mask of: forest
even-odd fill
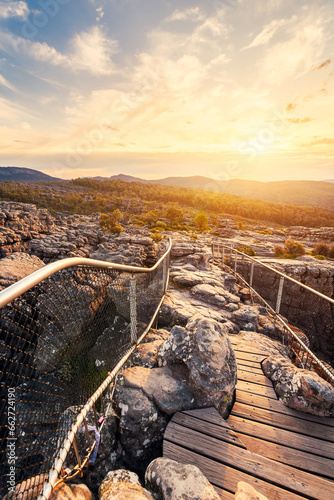
[[[53,213],[59,212],[73,214],[110,213],[117,208],[129,216],[136,216],[148,211],[156,210],[160,218],[166,210],[166,204],[172,204],[183,211],[185,217],[193,217],[200,213],[205,213],[210,221],[225,216],[234,216],[239,219],[251,219],[256,221],[279,226],[334,227],[334,212],[307,206],[301,207],[286,204],[267,202],[235,195],[218,193],[199,189],[132,182],[127,182],[120,180],[99,180],[88,178],[80,178],[58,183],[42,182],[33,184],[29,183],[6,181],[0,183],[0,199],[6,201],[15,201],[35,204],[40,208],[46,208]]]

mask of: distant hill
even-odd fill
[[[136,182],[177,186],[184,187],[204,189],[217,192],[237,195],[260,200],[300,206],[313,206],[329,210],[334,211],[334,182],[328,181],[283,181],[267,182],[232,179],[228,181],[215,180],[204,176],[171,177],[155,180],[148,180],[120,174],[109,177],[110,180],[118,179],[129,182]]]
[[[0,181],[37,182],[49,181],[56,182],[63,181],[63,179],[50,176],[39,171],[33,169],[21,167],[0,167]]]

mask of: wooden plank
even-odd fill
[[[243,351],[243,352],[256,354],[260,356],[268,357],[271,354],[267,352],[262,348],[255,345],[251,345],[250,343],[233,340],[229,337],[230,340],[233,348],[236,351]]]
[[[258,362],[261,363],[265,358],[265,356],[256,354],[239,351],[235,350],[235,356],[237,360],[240,359],[241,359]]]
[[[238,367],[241,366],[246,367],[246,366],[252,369],[260,370],[263,375],[263,372],[262,367],[260,363],[256,361],[252,361],[241,359],[237,359],[237,363]]]
[[[232,493],[222,489],[217,486],[213,486],[219,496],[221,500],[234,500],[235,495]]]
[[[262,480],[245,473],[236,469],[214,461],[198,453],[186,449],[176,444],[165,440],[163,444],[163,456],[180,462],[197,466],[213,485],[217,485],[230,492],[235,493],[238,481],[244,481],[250,484],[259,492],[271,500],[300,500],[307,497],[295,494]]]
[[[262,395],[255,394],[237,389],[236,394],[236,401],[247,404],[250,404],[260,408],[266,409],[280,413],[293,416],[297,418],[309,421],[314,422],[327,426],[334,427],[334,418],[324,417],[320,417],[307,413],[295,410],[288,407],[283,404],[280,400],[276,399],[269,399]]]
[[[176,424],[172,420],[168,425],[165,432],[165,439],[171,442],[184,447],[192,451],[206,455],[215,460],[236,468],[263,480],[269,481],[278,486],[283,487],[298,494],[324,500],[332,500],[334,483],[323,478],[319,478],[315,479],[313,475],[308,473],[280,463],[224,442],[210,436],[204,436],[200,433],[194,430],[190,429],[185,430],[183,426]]]
[[[268,386],[262,386],[258,384],[254,384],[243,380],[238,380],[237,382],[236,389],[239,390],[237,389],[244,391],[252,393],[250,394],[255,394],[265,396],[265,397],[273,399],[277,401],[277,396],[273,388]]]
[[[265,437],[265,440],[317,455],[329,458],[334,459],[334,447],[332,443],[292,432],[274,427],[275,426],[259,423],[235,416],[230,415],[227,420],[229,426],[238,433],[246,434],[252,436]]]
[[[248,450],[254,453],[257,453],[263,456],[286,464],[309,472],[334,479],[333,461],[329,459],[277,444],[269,442],[265,440],[239,433],[239,437],[246,446]]]
[[[324,440],[334,442],[334,429],[330,427],[300,419],[292,416],[276,413],[269,410],[260,409],[252,405],[249,405],[236,401],[233,407],[231,414],[235,416],[252,420],[295,432],[299,434],[303,434]]]
[[[263,373],[262,375],[243,370],[238,368],[237,373],[238,379],[250,382],[254,384],[257,384],[267,386],[273,388],[272,383]]]
[[[224,441],[246,449],[246,447],[240,440],[238,436],[221,417],[217,411],[218,416],[224,424],[220,425],[217,418],[217,423],[211,423],[206,420],[201,419],[188,413],[179,412],[174,415],[173,420],[176,423],[185,427],[193,429],[204,434],[210,435]]]

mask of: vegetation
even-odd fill
[[[240,246],[236,249],[239,251],[247,255],[252,256],[256,256],[256,253],[252,247],[244,246]]]
[[[279,246],[280,245],[275,246],[274,251],[275,255],[279,257],[290,258],[295,258],[299,256],[305,255],[306,251],[305,252],[305,247],[299,242],[295,240],[291,239],[288,239],[285,243],[283,247]]]
[[[208,217],[208,224],[212,225],[212,221],[223,214],[233,215],[237,218],[251,219],[286,226],[300,225],[309,227],[334,226],[334,212],[310,207],[299,207],[292,205],[283,205],[279,203],[267,202],[235,195],[210,192],[198,189],[131,182],[116,180],[76,179],[67,182],[52,184],[43,183],[33,184],[13,182],[0,182],[0,199],[4,200],[33,203],[40,207],[47,208],[53,213],[57,212],[74,213],[87,215],[98,212],[110,215],[114,210],[119,209],[123,214],[127,213],[133,223],[135,218],[139,224],[154,227],[158,220],[167,224],[170,228],[188,230],[192,227],[196,227],[194,220],[200,213]],[[239,229],[245,229],[242,221]]]
[[[120,234],[123,230],[123,228],[119,223],[124,217],[122,213],[119,209],[115,209],[111,214],[101,214],[100,216],[99,225],[104,231],[105,232],[109,233]]]
[[[329,258],[334,258],[334,246],[331,246],[325,243],[319,243],[311,250],[310,254],[312,255],[320,260],[324,260],[325,259],[320,259],[320,257]]]

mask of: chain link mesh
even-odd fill
[[[153,272],[131,274],[113,269],[101,269],[83,266],[58,271],[22,295],[0,310],[0,353],[1,367],[0,378],[1,388],[0,411],[2,423],[0,438],[0,498],[10,491],[6,498],[20,498],[18,492],[11,487],[13,483],[22,485],[20,494],[34,488],[40,490],[63,442],[71,428],[79,411],[133,344],[131,340],[130,288],[131,278],[136,280],[136,329],[138,338],[144,333],[165,292],[163,260]],[[34,478],[33,483],[29,482],[29,478]]]

